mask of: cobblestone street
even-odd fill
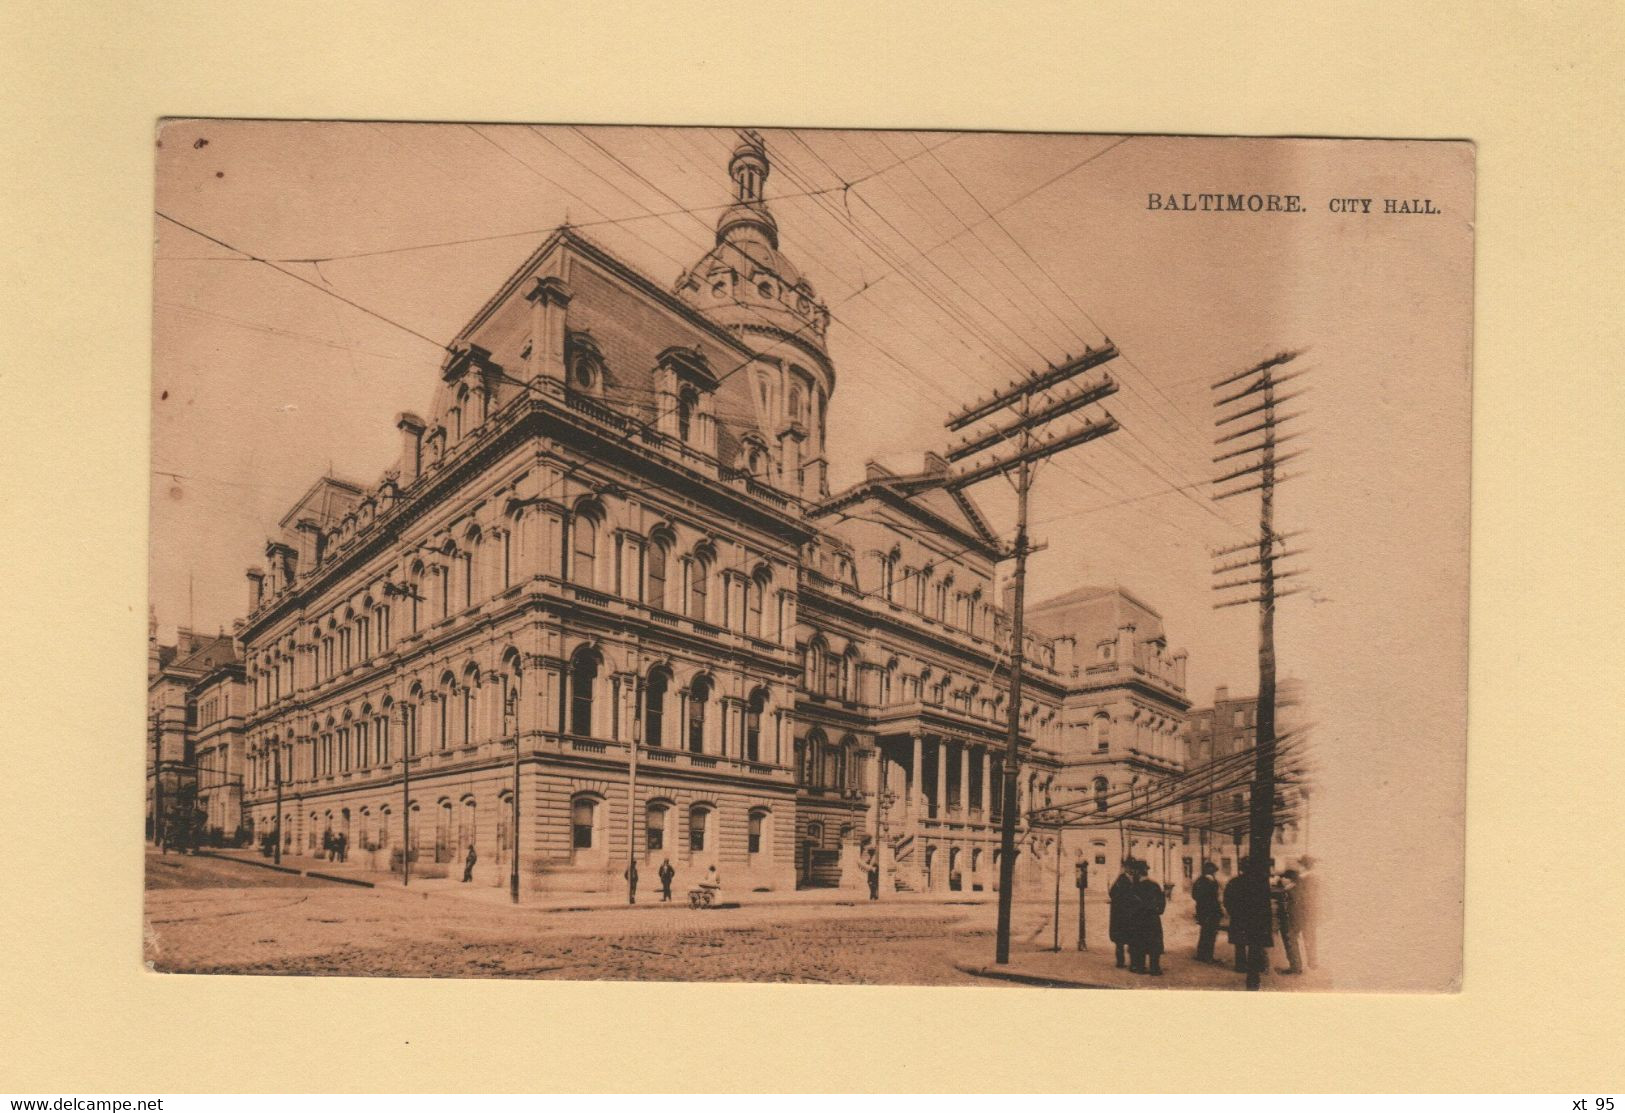
[[[1018,983],[970,972],[991,965],[995,906],[987,900],[900,899],[875,905],[834,890],[795,894],[748,894],[740,903],[699,912],[680,905],[540,907],[497,902],[485,890],[361,888],[211,858],[148,855],[146,956],[158,972],[439,977],[475,977],[1006,986]],[[1116,969],[1103,937],[1087,955],[1075,951],[1075,910],[1063,907],[1062,952],[1052,952],[1051,904],[1035,902],[1016,905],[1011,972],[1031,982],[1125,988],[1241,988],[1229,969],[1191,963],[1184,924],[1170,915],[1167,977],[1151,981]],[[1092,932],[1104,929],[1106,906],[1090,904]],[[1307,985],[1275,979],[1278,988],[1322,988]]]

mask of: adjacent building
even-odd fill
[[[183,826],[186,837],[205,836],[217,830],[223,839],[234,836],[242,822],[240,765],[243,751],[243,720],[248,707],[242,655],[232,636],[221,633],[209,636],[181,626],[172,645],[160,645],[156,615],[149,616],[149,685],[146,742],[146,826],[148,838],[180,836]],[[161,822],[154,823],[155,809],[161,808]],[[202,814],[181,814],[183,807]]]
[[[1067,799],[1086,798],[1098,821],[1067,833],[1066,839],[1089,862],[1089,887],[1103,890],[1111,884],[1122,858],[1133,856],[1147,861],[1152,879],[1173,882],[1182,878],[1187,832],[1164,811],[1133,816],[1158,798],[1158,788],[1184,772],[1187,757],[1183,739],[1190,704],[1186,696],[1186,652],[1170,649],[1162,617],[1154,608],[1119,585],[1082,587],[1029,607],[1028,622],[1066,644],[1072,664],[1061,708],[1061,772],[1056,783]]]

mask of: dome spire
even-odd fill
[[[745,129],[738,131],[739,142],[733,150],[728,166],[728,173],[734,184],[734,202],[720,217],[717,226],[717,244],[745,239],[764,241],[775,251],[778,247],[778,231],[776,223],[765,202],[763,187],[771,169],[764,141],[757,131]]]

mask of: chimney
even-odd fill
[[[312,569],[318,568],[324,558],[325,535],[320,525],[312,519],[307,518],[296,521],[295,528],[302,536],[300,562]]]
[[[1215,710],[1221,704],[1228,701],[1229,697],[1229,692],[1228,687],[1224,685],[1220,685],[1215,688],[1214,699]]]
[[[246,575],[249,582],[249,610],[253,611],[259,607],[264,597],[265,573],[262,568],[256,566],[248,568]]]
[[[422,470],[422,438],[425,428],[423,420],[413,413],[403,412],[396,415],[396,424],[401,433],[401,454],[400,471],[402,484],[408,486],[418,478]]]

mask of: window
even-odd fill
[[[591,850],[594,845],[594,832],[596,809],[596,802],[587,798],[578,798],[572,805],[572,849],[577,850]]]
[[[668,805],[661,803],[650,803],[646,810],[646,849],[651,853],[665,850],[665,836],[670,809]]]
[[[688,564],[690,579],[690,600],[689,617],[705,621],[707,613],[707,602],[709,569],[708,562],[702,557],[695,557]]]
[[[688,749],[694,753],[702,753],[704,749],[707,710],[711,689],[710,681],[703,676],[695,680],[691,686],[688,703],[688,721],[687,725]]]
[[[695,805],[689,811],[689,847],[691,852],[695,854],[703,853],[707,849],[708,831],[712,809],[704,805]]]
[[[761,723],[767,697],[765,690],[758,688],[751,695],[746,707],[745,724],[744,757],[750,761],[760,761]]]
[[[589,650],[579,650],[573,660],[571,670],[571,691],[569,728],[571,733],[589,737],[593,732],[593,712],[594,688],[598,672],[597,656]]]
[[[647,602],[653,606],[668,609],[666,603],[666,588],[668,553],[666,545],[662,541],[656,540],[649,546],[647,560]]]
[[[760,570],[746,585],[747,603],[746,632],[752,636],[759,638],[763,635],[763,604],[767,582],[766,570]]]
[[[651,672],[646,683],[644,710],[644,744],[657,747],[664,745],[665,715],[665,706],[670,677],[664,669],[657,669]]]
[[[590,512],[583,510],[574,515],[571,526],[572,540],[572,558],[571,578],[575,583],[590,587],[595,584],[597,545],[597,522]]]
[[[751,855],[759,855],[762,851],[762,844],[765,814],[759,810],[750,812],[749,818],[747,851]]]

